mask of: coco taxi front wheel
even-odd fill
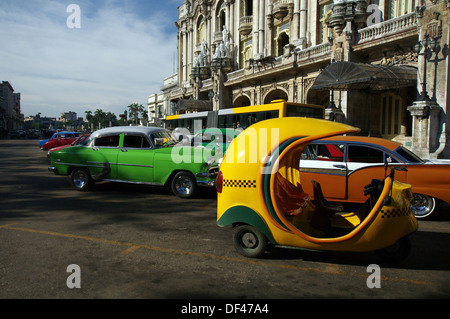
[[[267,248],[267,237],[254,227],[249,225],[240,225],[235,228],[233,234],[233,239],[234,245],[238,252],[244,256],[252,258],[257,258],[261,256],[265,252]]]

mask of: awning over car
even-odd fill
[[[186,99],[182,99],[177,102],[175,109],[177,111],[189,110],[187,111],[208,111],[212,109],[212,105],[210,101],[208,100],[204,100]]]
[[[417,69],[409,66],[385,65],[374,65],[361,63],[347,62],[334,62],[325,68],[316,79],[311,89],[314,90],[359,90],[363,89],[380,90],[385,90],[417,85]]]

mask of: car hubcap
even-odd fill
[[[191,180],[188,178],[183,177],[179,177],[176,181],[176,183],[175,185],[178,193],[185,195],[189,195],[192,191],[193,187]]]
[[[245,248],[255,248],[258,244],[258,240],[254,234],[252,233],[247,233],[242,236],[242,242]]]
[[[74,176],[73,181],[74,185],[78,188],[82,188],[86,185],[87,181],[87,175],[82,172],[77,172]]]
[[[432,197],[425,195],[418,194],[414,194],[414,196],[412,200],[411,201],[411,209],[416,217],[421,218],[425,217],[431,214],[434,208],[434,200]]]

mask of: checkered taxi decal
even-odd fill
[[[410,213],[409,209],[405,208],[401,208],[403,209],[395,209],[381,210],[381,217],[384,218],[392,218],[406,216],[410,214]]]
[[[225,179],[224,182],[224,186],[227,187],[246,188],[256,188],[256,180],[237,180]]]

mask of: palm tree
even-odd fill
[[[88,120],[88,128],[91,128],[92,116],[92,111],[85,111],[86,117],[87,122]]]
[[[135,104],[131,104],[127,107],[129,111],[128,114],[130,119],[131,118],[132,119],[134,124],[138,124],[140,118],[143,118],[145,110],[145,109],[141,104],[133,103]],[[141,117],[140,115],[141,113]]]

